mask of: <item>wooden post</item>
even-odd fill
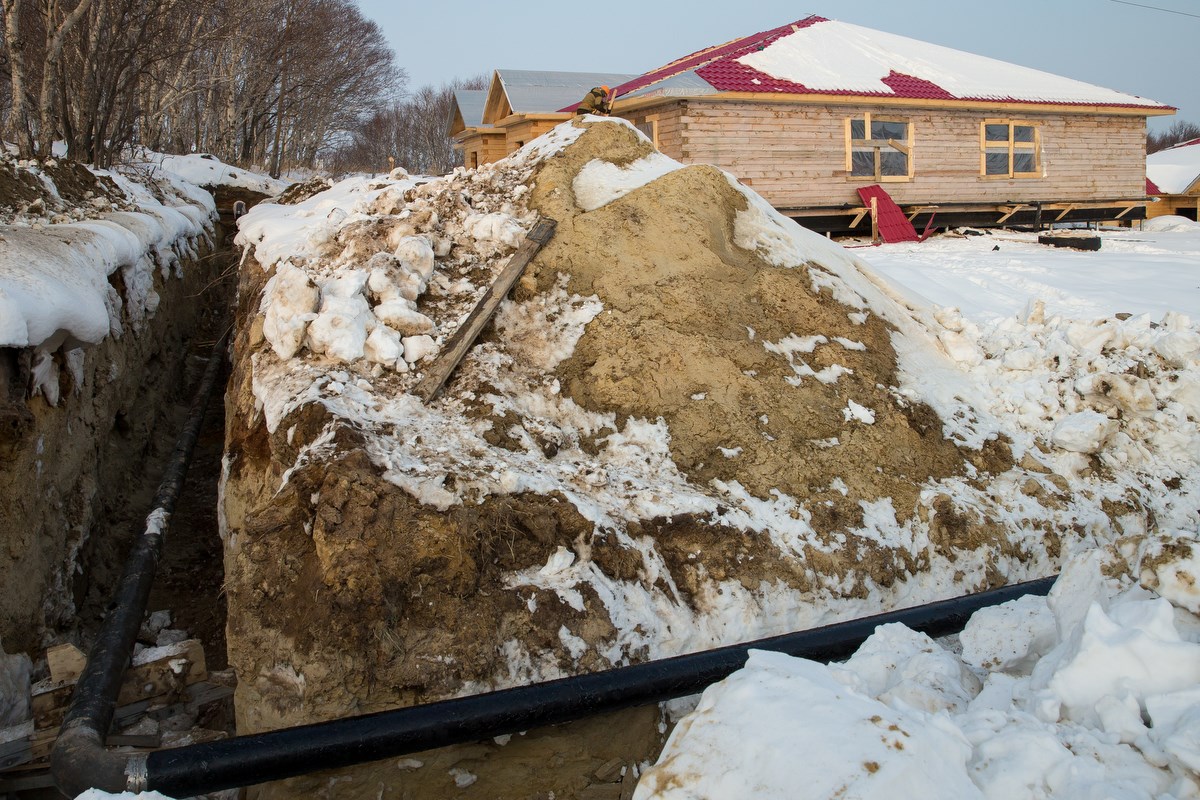
[[[873,196],[870,205],[871,229],[872,243],[876,245],[879,241],[878,216],[878,198]]]
[[[519,278],[527,264],[553,235],[557,224],[553,219],[540,219],[529,232],[517,251],[512,254],[497,278],[487,290],[474,309],[451,338],[443,352],[411,392],[427,403],[435,397],[493,315],[502,301]]]

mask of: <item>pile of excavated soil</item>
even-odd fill
[[[531,154],[402,192],[402,202],[365,205],[313,258],[291,258],[318,286],[331,269],[361,270],[401,234],[428,237],[438,257],[431,289],[416,302],[442,345],[512,246],[472,251],[463,216],[473,211],[532,209],[559,222],[556,233],[439,398],[426,404],[407,393],[430,362],[412,361],[400,371],[314,352],[302,333],[298,352],[284,359],[264,336],[261,313],[279,293],[264,289],[283,261],[248,261],[242,272],[234,374],[227,400],[227,466],[224,501],[230,661],[238,670],[238,731],[245,733],[384,709],[740,641],[1004,582],[1053,565],[1063,538],[1084,536],[1142,513],[1121,498],[1065,501],[1064,483],[1028,452],[1014,456],[1003,435],[953,436],[974,413],[965,398],[927,403],[897,342],[933,366],[941,356],[894,303],[830,245],[768,216],[721,172],[701,165],[672,171],[590,212],[577,205],[573,186],[591,162],[633,167],[653,152],[649,143],[625,125],[593,124],[554,155]],[[654,755],[663,733],[653,712],[634,724],[578,723],[551,764],[510,743],[455,749],[260,788],[259,795],[512,798],[621,797],[621,784],[595,777],[614,758],[631,765]],[[755,224],[810,254],[783,264]],[[616,750],[592,750],[599,738]]]

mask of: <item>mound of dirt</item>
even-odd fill
[[[283,248],[253,211],[244,228],[262,266],[243,269],[234,376],[228,396],[227,470],[224,497],[230,660],[238,669],[238,728],[244,733],[404,705],[737,642],[975,589],[1050,568],[1065,537],[1083,537],[1118,516],[1129,525],[1142,511],[1119,498],[1065,506],[1062,483],[1030,453],[1014,453],[999,426],[973,407],[935,341],[845,252],[779,217],[752,193],[712,167],[667,165],[644,137],[619,122],[564,125],[503,162],[420,186],[371,184],[301,203],[295,214],[345,222],[304,239],[307,250]],[[428,320],[431,344],[442,346],[516,244],[504,226],[529,227],[538,213],[557,220],[557,232],[440,396],[427,405],[408,393],[435,356],[404,358],[332,347],[329,326],[389,338],[387,286],[413,285],[408,310]],[[377,786],[384,796],[527,797],[519,772],[506,773],[509,789],[497,794],[495,781],[451,780],[444,769],[412,769],[399,779],[393,763],[332,778],[327,791]],[[563,767],[555,797],[602,796],[598,781]],[[622,734],[629,762],[641,761],[662,739],[652,728]],[[613,176],[604,205],[577,197],[599,169]],[[414,237],[436,256],[431,275],[409,262]],[[264,796],[299,796],[315,785],[309,779],[262,790]]]
[[[28,215],[38,217],[53,217],[55,222],[92,217],[100,213],[129,207],[128,200],[111,178],[95,174],[85,166],[68,160],[48,160],[44,162],[20,162],[0,148],[0,222],[11,222],[15,215]]]

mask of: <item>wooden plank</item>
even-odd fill
[[[63,644],[46,649],[46,656],[51,680],[56,683],[73,682],[77,681],[86,664],[87,657],[80,649],[72,644]]]
[[[30,741],[34,733],[34,722],[30,720],[24,723],[0,730],[0,770],[28,761],[30,757]]]
[[[1002,206],[998,209],[1003,214],[996,223],[997,225],[1001,225],[1011,217],[1020,211],[1025,210],[1032,210],[1032,206],[1017,204],[1019,205],[1006,206]]]
[[[443,352],[413,389],[413,393],[427,403],[436,396],[521,275],[528,263],[554,234],[557,222],[550,219],[540,219],[529,232],[520,246],[510,257],[498,276],[463,323],[451,338]]]
[[[188,686],[204,681],[207,677],[203,648],[199,640],[191,639],[165,647],[145,649],[135,657],[133,665],[125,673],[117,702],[119,708],[182,691]],[[31,704],[36,727],[40,730],[59,727],[74,689],[75,680],[60,682],[46,680],[33,685]]]

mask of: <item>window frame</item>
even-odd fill
[[[659,149],[658,124],[658,119],[655,117],[645,119],[642,123],[634,123],[634,127],[649,138],[656,149]],[[649,132],[643,128],[648,127],[650,128]]]
[[[854,182],[910,182],[915,174],[914,142],[915,138],[915,125],[912,119],[890,116],[874,115],[870,112],[860,114],[844,119],[845,155],[845,168],[846,180]],[[894,139],[873,139],[869,137],[871,130],[872,122],[902,124],[906,126],[907,136],[905,141]],[[881,153],[888,149],[906,155],[907,171],[902,175],[883,175]],[[872,175],[853,175],[853,157],[856,150],[862,151],[873,150],[875,171]],[[857,121],[862,121],[865,138],[857,139],[852,136],[852,124]]]
[[[1044,178],[1043,167],[1041,125],[1027,120],[1010,118],[989,118],[981,121],[979,131],[980,153],[980,176],[986,180],[1022,180]],[[987,172],[987,158],[990,153],[1005,153],[1008,160],[1008,172],[1003,174]],[[987,140],[987,127],[1001,125],[1008,126],[1008,136],[1006,141]],[[1032,171],[1017,172],[1015,156],[1019,153],[1032,154],[1034,167]],[[1017,127],[1027,127],[1033,130],[1033,140],[1029,142],[1017,141],[1015,132]]]

